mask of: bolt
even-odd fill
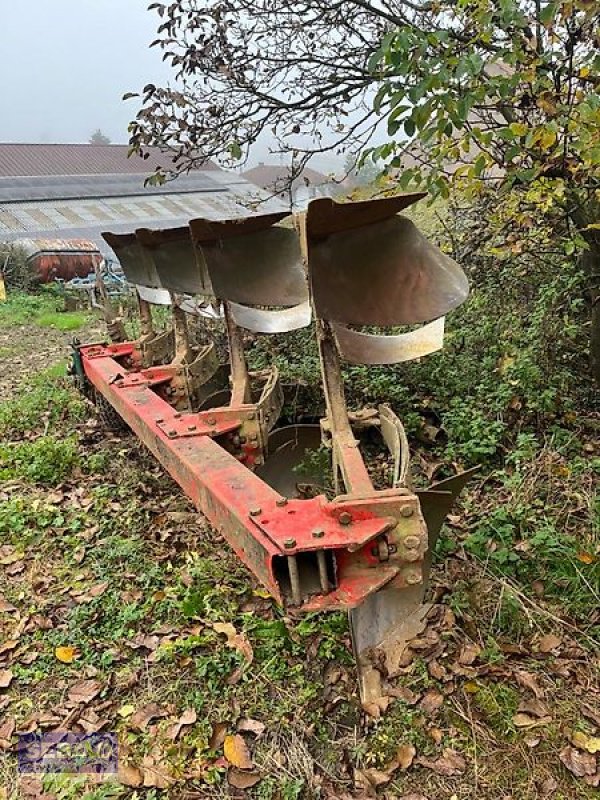
[[[155,420],[157,424],[162,424],[164,421],[164,419],[162,418],[158,418]]]
[[[414,513],[414,509],[410,506],[404,506],[401,510],[401,516],[405,518],[410,518]]]
[[[176,430],[170,430],[168,431],[168,435],[170,438],[174,438],[177,434]]]
[[[288,502],[287,498],[283,497],[284,498],[278,498],[276,501],[276,506],[280,507],[284,507],[286,506]]]
[[[339,515],[338,520],[340,524],[346,526],[351,524],[352,520],[352,515],[348,512],[343,512]]]
[[[257,441],[258,438],[258,434],[256,433],[252,433],[250,436],[251,441]]]
[[[418,584],[422,582],[422,576],[417,572],[412,571],[405,574],[406,582],[410,585],[414,585]]]
[[[189,425],[187,430],[191,432],[196,430],[196,425]]]
[[[214,417],[208,417],[206,421],[209,426],[214,426],[216,423],[216,418]]]
[[[259,516],[262,512],[262,511],[261,507],[252,507],[249,512],[250,516]]]
[[[420,539],[416,536],[407,536],[404,540],[404,544],[406,548],[411,549],[415,549],[420,545]]]
[[[179,413],[175,413],[174,416],[175,419],[180,419],[181,417],[181,413],[177,412]]]
[[[317,539],[323,538],[325,535],[325,531],[322,529],[316,529],[312,531],[312,536]]]
[[[293,538],[289,538],[284,541],[284,547],[287,549],[291,549],[295,547],[296,545],[296,540]]]

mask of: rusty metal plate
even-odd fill
[[[116,254],[127,280],[132,284],[150,288],[161,288],[160,278],[152,260],[147,258],[134,233],[122,234],[116,234],[108,232],[101,233],[103,238]]]
[[[308,297],[308,289],[298,236],[293,228],[272,225],[283,216],[278,214],[237,221],[215,223],[201,219],[190,221],[193,242],[201,251],[205,260],[215,296],[221,299],[249,305],[290,307],[305,302]]]
[[[153,230],[145,228],[136,229],[136,237],[148,259],[153,263],[162,286],[172,292],[186,294],[197,294],[213,297],[212,289],[204,261],[199,250],[193,248],[189,226]]]
[[[319,318],[348,324],[389,326],[418,323],[438,319],[467,299],[469,288],[467,278],[458,264],[425,238],[410,219],[397,215],[392,199],[401,202],[404,198],[400,197],[355,204],[342,204],[329,200],[318,200],[310,203],[306,218],[309,273],[316,313]]]
[[[241,305],[233,302],[228,303],[234,322],[238,326],[257,333],[272,334],[290,332],[310,325],[312,318],[312,310],[308,299],[306,302],[288,309],[278,310],[259,309]]]
[[[270,434],[268,440],[268,454],[265,464],[256,469],[256,474],[270,486],[282,495],[289,498],[297,498],[302,496],[299,486],[306,484],[322,489],[326,482],[326,477],[321,470],[314,466],[314,459],[308,464],[308,456],[318,451],[321,445],[321,429],[319,425],[294,425],[280,428]]]
[[[332,323],[338,349],[345,360],[353,364],[391,364],[405,362],[426,356],[442,349],[444,340],[445,317],[443,317],[408,333],[393,335],[380,335],[368,334],[348,328],[338,323]]]

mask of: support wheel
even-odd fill
[[[95,390],[93,400],[97,410],[99,420],[104,428],[110,432],[121,433],[129,430],[128,426],[114,408],[99,391]]]

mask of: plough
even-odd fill
[[[402,424],[387,404],[370,411],[347,411],[341,364],[396,364],[428,355],[443,347],[444,316],[468,297],[468,282],[460,266],[426,239],[401,211],[425,196],[415,193],[362,202],[339,203],[325,197],[312,202],[305,214],[285,219],[285,214],[264,214],[233,220],[194,219],[186,227],[103,235],[118,257],[128,281],[136,287],[142,331],[135,341],[77,346],[74,365],[82,381],[129,426],[276,600],[297,612],[348,609],[363,702],[377,702],[396,668],[404,644],[419,631],[432,551],[444,519],[470,474],[463,473],[422,490],[412,488],[407,440]],[[245,353],[246,334],[275,336],[315,324],[326,413],[319,425],[282,425],[284,397],[277,368],[251,372]],[[393,458],[390,486],[375,488],[361,449],[359,430],[375,424]],[[322,443],[330,451],[335,498],[308,491],[295,469]],[[192,345],[188,327],[191,314],[223,328],[228,343],[229,363],[222,364],[207,329],[206,344]],[[168,332],[156,332],[152,309],[159,304],[172,307],[172,324]],[[410,332],[382,334],[378,329],[421,324]]]

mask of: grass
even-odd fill
[[[598,637],[598,449],[591,446],[586,416],[555,408],[547,413],[521,371],[496,372],[498,354],[477,351],[491,331],[470,329],[462,354],[451,337],[449,352],[426,373],[420,365],[397,372],[349,370],[350,401],[358,405],[392,396],[411,432],[417,481],[427,483],[419,465],[439,466],[434,475],[442,477],[449,463],[484,462],[480,477],[473,480],[440,541],[434,579],[438,601],[431,622],[394,684],[400,692],[378,720],[364,715],[359,704],[346,614],[310,615],[296,620],[276,606],[135,438],[109,436],[98,427],[93,410],[70,388],[63,364],[27,378],[20,390],[0,404],[0,477],[6,481],[0,494],[0,567],[3,600],[18,610],[0,615],[0,634],[9,641],[17,628],[18,645],[6,655],[14,674],[3,713],[25,727],[36,713],[71,721],[64,697],[81,680],[99,680],[102,694],[89,706],[119,738],[122,762],[138,766],[159,755],[174,780],[173,786],[134,788],[112,780],[95,786],[76,778],[45,777],[43,789],[65,800],[172,800],[186,795],[220,799],[231,795],[219,732],[233,735],[243,720],[266,727],[261,735],[244,734],[262,778],[246,795],[257,800],[353,796],[355,770],[384,770],[401,745],[413,744],[418,754],[410,770],[395,773],[380,794],[487,800],[508,796],[536,800],[548,776],[557,782],[555,797],[591,800],[596,791],[563,769],[558,757],[572,729],[596,733],[580,710],[597,678],[593,672],[594,644]],[[312,333],[253,345],[253,363],[266,365],[274,354],[287,378],[300,374],[306,383],[289,415],[304,407],[317,414],[320,400]],[[516,676],[524,674],[539,688],[553,720],[529,732],[513,722],[521,702],[533,697]],[[46,333],[37,322],[45,314],[55,314],[43,294],[12,308],[12,325],[27,306],[42,348]],[[465,772],[447,777],[418,762],[435,760],[448,748],[465,758]],[[12,750],[0,768],[8,800],[20,798]],[[133,714],[150,702],[165,713],[141,731],[130,724]],[[520,401],[538,406],[515,420],[509,416],[517,379],[526,385]],[[194,709],[198,720],[170,739],[171,726],[186,709]],[[557,652],[540,653],[539,639],[550,632],[561,639]],[[422,706],[425,692],[443,695],[443,704],[433,713]],[[56,647],[75,647],[73,663],[59,662]],[[244,647],[231,645],[219,625],[232,626]],[[424,422],[439,430],[435,441],[420,438]],[[478,646],[474,662],[462,663],[463,648]],[[466,374],[455,371],[459,356]],[[480,377],[490,368],[493,382]],[[419,393],[410,383],[423,379]]]
[[[55,287],[50,286],[41,288],[35,293],[14,292],[9,295],[7,302],[0,304],[0,328],[34,324],[43,327],[48,327],[65,332],[81,329],[86,323],[89,317],[85,312],[67,312],[63,310],[64,300]]]

